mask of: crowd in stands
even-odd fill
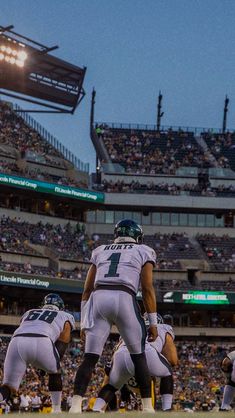
[[[157,256],[157,260],[161,260],[163,258],[164,260],[175,261],[179,259],[197,259],[202,258],[195,247],[194,247],[185,233],[175,233],[169,234],[155,233],[154,235],[148,236],[146,234],[145,239],[146,243],[151,246],[150,247],[154,248]]]
[[[2,251],[24,253],[33,255],[37,253],[30,244],[42,245],[54,250],[58,257],[63,258],[88,261],[90,253],[88,249],[92,248],[93,242],[85,233],[84,224],[78,224],[75,230],[72,228],[70,223],[68,223],[64,226],[62,225],[44,224],[40,222],[36,224],[31,224],[21,219],[20,217],[12,219],[3,215],[0,220],[1,233],[0,240],[0,250]]]
[[[7,102],[0,101],[0,144],[10,145],[15,149],[19,151],[23,157],[29,151],[43,157],[47,161],[49,165],[53,157],[57,157],[61,158],[62,156],[54,147],[41,137],[37,131],[28,126],[22,118],[18,115],[14,111],[11,106]]]
[[[30,167],[29,163],[26,168],[19,167],[15,160],[20,159],[24,159],[28,162],[39,163],[42,165],[53,166],[58,168],[67,169],[72,166],[64,158],[62,154],[58,151],[35,130],[30,126],[28,126],[25,122],[13,109],[8,103],[0,101],[0,156],[11,157],[12,161],[2,159],[0,162],[0,172],[22,176],[69,186],[87,188],[87,184],[83,182],[72,179],[63,175],[53,175],[40,168],[36,169]]]
[[[234,133],[228,132],[219,134],[211,132],[202,133],[202,137],[205,141],[211,152],[215,157],[218,163],[219,168],[220,167],[232,169],[235,172],[235,137]]]
[[[182,410],[206,411],[218,409],[221,403],[222,395],[225,383],[225,378],[220,369],[220,362],[224,357],[232,348],[230,343],[223,343],[203,341],[198,340],[196,341],[180,341],[176,342],[179,358],[179,365],[174,368],[174,386],[173,409],[177,411]],[[48,378],[40,376],[39,371],[29,366],[20,388],[19,395],[14,397],[10,406],[3,406],[13,411],[19,411],[21,403],[22,394],[29,396],[29,410],[32,410],[31,403],[32,397],[39,396],[39,409],[46,411],[51,405],[48,389]],[[62,410],[67,412],[71,404],[71,400],[73,392],[73,385],[75,373],[77,368],[80,363],[83,351],[83,346],[79,340],[72,343],[62,362],[63,386]],[[111,359],[113,349],[116,343],[115,339],[109,339],[106,345],[101,358],[97,365],[86,394],[86,399],[84,403],[84,409],[89,409],[89,406],[97,395],[102,383],[104,375],[104,367]],[[140,404],[137,396],[132,398],[130,401],[120,406],[128,410],[134,410],[138,409]],[[3,362],[9,340],[7,337],[1,337],[0,354],[0,358]],[[159,382],[156,386],[157,405],[157,409],[161,409],[159,390]],[[2,367],[0,367],[0,381],[2,377]],[[89,398],[91,402],[87,402]]]
[[[100,185],[94,185],[93,187],[97,190],[108,193],[138,193],[168,195],[181,195],[185,194],[193,196],[224,197],[235,197],[235,186],[232,185],[228,186],[221,185],[216,187],[212,187],[209,185],[202,187],[198,184],[193,184],[187,183],[179,185],[175,184],[168,184],[164,182],[157,184],[150,181],[146,181],[146,184],[142,184],[137,180],[133,180],[129,183],[124,181],[119,180],[115,182],[109,180],[104,179]]]
[[[230,271],[235,269],[235,238],[231,237],[227,235],[219,236],[214,235],[216,234],[202,234],[197,236],[197,239],[201,246],[210,264],[217,270]]]
[[[205,152],[197,143],[192,132],[185,132],[181,130],[176,132],[170,129],[165,132],[152,131],[148,130],[114,129],[104,125],[101,130],[97,125],[96,130],[99,137],[103,139],[107,151],[112,162],[120,164],[125,168],[126,173],[145,174],[175,174],[177,169],[181,167],[202,167],[207,168],[213,165],[210,157],[210,153]]]
[[[94,234],[91,236],[86,233],[85,223],[77,223],[76,228],[69,223],[62,225],[44,224],[41,222],[34,224],[24,221],[19,217],[11,218],[4,215],[0,218],[0,252],[5,253],[12,253],[36,256],[41,254],[39,248],[49,248],[58,259],[73,260],[79,262],[89,262],[92,250],[102,244],[111,243],[114,237],[110,234]],[[180,260],[204,260],[210,265],[211,269],[229,271],[235,270],[235,238],[232,238],[227,235],[220,237],[210,234],[197,234],[197,240],[200,245],[199,250],[192,240],[184,233],[170,233],[166,234],[156,233],[153,235],[145,235],[145,243],[151,247],[156,251],[157,259],[156,270],[182,270]],[[20,268],[13,262],[3,263],[4,259],[2,256],[1,266],[10,271],[16,271],[18,267],[22,272],[42,274],[46,274],[46,268],[38,267],[35,259],[30,268],[23,263]],[[53,274],[53,269],[47,269],[47,275],[54,274],[58,277],[79,278],[84,277],[85,272],[64,270]]]

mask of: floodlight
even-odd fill
[[[12,31],[13,26],[4,27],[0,27],[0,94],[22,100],[42,106],[52,110],[26,110],[30,112],[73,113],[85,95],[83,87],[83,83],[86,71],[86,67],[81,68],[47,53],[58,48],[57,46],[49,48],[24,36]]]
[[[28,56],[26,52],[21,50],[22,51],[18,51],[17,56],[18,54],[18,59],[24,61],[27,59],[27,55]]]

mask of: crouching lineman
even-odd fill
[[[158,337],[153,343],[146,340],[145,347],[147,362],[150,373],[153,378],[159,377],[161,378],[160,387],[160,391],[162,403],[162,409],[166,411],[171,409],[173,396],[173,385],[172,366],[178,365],[178,359],[176,347],[174,343],[174,332],[171,326],[163,322],[162,318],[158,313]],[[113,355],[111,369],[109,375],[109,382],[102,387],[93,408],[93,411],[100,412],[104,411],[108,403],[112,401],[116,391],[120,390],[127,382],[131,389],[136,386],[134,375],[134,366],[127,348],[122,339]],[[166,322],[169,318],[166,315]]]
[[[225,385],[222,402],[220,410],[225,411],[233,410],[232,409],[231,404],[233,400],[235,393],[235,351],[233,351],[227,354],[227,355],[223,360],[221,364],[221,370],[223,371],[227,378],[227,384]]]
[[[21,323],[14,333],[8,347],[4,364],[4,372],[3,383],[0,387],[0,402],[7,401],[13,394],[17,392],[27,367],[30,364],[35,367],[49,373],[49,381],[48,385],[52,401],[52,412],[61,412],[61,405],[62,383],[60,367],[60,362],[65,352],[71,337],[71,332],[75,327],[75,322],[72,315],[63,311],[64,307],[64,303],[59,295],[51,293],[45,296],[41,308],[32,309],[26,312],[21,319]]]

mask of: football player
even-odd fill
[[[75,327],[74,317],[70,314],[64,311],[64,303],[61,297],[56,294],[52,293],[45,296],[41,308],[32,309],[26,312],[22,317],[20,325],[14,333],[8,347],[4,364],[4,372],[3,383],[0,389],[0,402],[8,400],[12,394],[18,391],[19,387],[28,364],[49,373],[49,389],[51,393],[53,412],[60,412],[61,404],[62,383],[60,367],[60,362],[65,352],[71,337],[71,332]]]
[[[92,264],[88,272],[82,297],[81,312],[81,333],[82,339],[86,333],[84,358],[77,371],[74,384],[74,395],[70,412],[74,413],[81,412],[81,404],[95,366],[103,350],[104,345],[109,335],[112,325],[116,325],[130,353],[135,369],[135,375],[139,385],[144,412],[154,412],[151,400],[151,378],[148,370],[145,352],[146,329],[137,304],[136,297],[140,284],[142,288],[143,301],[150,321],[149,334],[148,338],[153,341],[157,338],[156,298],[152,280],[152,273],[156,258],[155,250],[143,244],[143,230],[135,221],[125,219],[117,223],[114,232],[114,243],[99,246],[92,253],[91,260]]]
[[[233,352],[228,353],[221,363],[221,370],[223,371],[227,378],[227,384],[226,384],[224,389],[222,402],[220,410],[223,411],[227,411],[232,410],[231,404],[233,400],[235,393],[235,351],[231,351]]]
[[[174,342],[175,335],[171,326],[166,323],[164,323],[162,318],[158,313],[158,338],[153,342],[149,342],[146,338],[146,345],[145,349],[148,367],[153,378],[161,377],[160,387],[160,391],[162,403],[162,408],[164,411],[171,410],[173,395],[173,385],[172,366],[177,365],[178,361],[177,351]],[[109,373],[109,382],[101,388],[98,397],[92,411],[101,412],[106,408],[106,404],[112,401],[113,395],[116,391],[122,388],[126,383],[132,390],[139,386],[135,383],[135,372],[133,363],[130,355],[124,342],[121,340],[113,356],[111,369]],[[164,318],[167,323],[169,315]]]

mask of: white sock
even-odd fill
[[[171,394],[164,394],[162,395],[161,396],[162,406],[162,410],[164,410],[171,409],[172,405],[173,395]]]
[[[106,405],[106,404],[105,400],[101,398],[97,398],[94,405],[92,409],[94,411],[103,411],[103,409]]]
[[[72,399],[71,409],[70,407],[69,412],[70,413],[81,413],[82,411],[82,403],[83,397],[79,395],[74,395]]]
[[[51,391],[50,394],[51,394],[52,406],[53,412],[61,412],[61,404],[62,392],[60,391]]]
[[[152,405],[152,399],[150,398],[142,398],[141,401],[142,399],[143,408],[143,412],[155,412],[155,411]]]
[[[221,407],[222,409],[226,409],[229,408],[233,400],[235,393],[235,387],[228,385],[226,385],[224,389],[223,398]]]

